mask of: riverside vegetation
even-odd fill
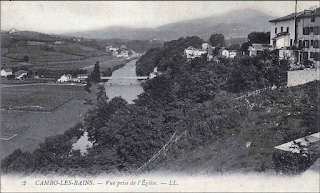
[[[94,109],[88,112],[83,122],[76,125],[61,135],[49,137],[33,153],[23,152],[19,149],[1,161],[1,172],[49,173],[72,174],[94,174],[105,173],[134,172],[160,150],[176,131],[177,139],[167,147],[167,151],[149,164],[146,170],[153,171],[161,170],[194,172],[205,170],[211,173],[217,172],[240,171],[254,171],[263,172],[271,170],[276,170],[273,157],[275,146],[318,131],[319,120],[318,105],[319,98],[318,94],[319,82],[314,82],[301,86],[270,91],[244,99],[236,100],[236,96],[242,92],[250,91],[275,85],[280,86],[286,83],[286,72],[290,65],[285,61],[279,61],[275,54],[266,52],[260,56],[252,57],[245,56],[233,59],[222,59],[219,64],[202,57],[189,61],[183,56],[184,48],[190,46],[199,47],[204,41],[197,37],[188,37],[163,43],[163,47],[151,49],[136,62],[138,76],[148,75],[156,67],[161,71],[161,75],[142,84],[145,93],[140,94],[133,104],[128,104],[124,99],[117,97],[108,101],[103,87],[99,87],[97,94],[97,104]],[[94,144],[83,157],[78,150],[72,150],[72,142],[81,136],[87,130],[90,141]],[[249,141],[251,146],[245,147]]]

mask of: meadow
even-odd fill
[[[4,158],[18,148],[22,150],[31,152],[35,149],[39,147],[39,143],[43,142],[46,137],[64,133],[67,130],[72,127],[77,123],[82,122],[86,113],[92,106],[85,102],[88,100],[93,100],[95,96],[95,90],[90,93],[85,92],[83,86],[57,85],[35,85],[31,86],[26,86],[13,87],[5,88],[1,88],[1,142],[1,158]],[[44,109],[34,108],[35,109],[26,108],[18,110],[6,110],[9,108],[17,108],[22,106],[40,106]],[[11,137],[15,134],[18,134],[10,140],[3,140]]]
[[[82,98],[85,94],[83,87],[79,86],[63,85],[24,85],[26,86],[12,87],[7,87],[1,88],[1,108],[7,110],[14,110],[37,111],[43,111],[47,112],[52,111],[72,99],[77,98]]]
[[[53,42],[41,41],[32,41],[20,40],[20,41],[6,45],[2,45],[8,47],[2,47],[8,50],[8,53],[3,53],[1,59],[3,66],[10,68],[11,67],[20,67],[24,66],[31,70],[35,71],[39,69],[50,69],[57,70],[62,69],[89,68],[93,68],[94,64],[98,61],[101,63],[100,67],[105,68],[112,67],[122,63],[126,60],[125,59],[113,57],[110,52],[103,51],[90,47],[77,43],[67,42],[60,44],[54,44]],[[24,61],[24,56],[28,56],[29,61]]]

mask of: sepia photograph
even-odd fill
[[[320,192],[320,133],[319,129],[320,123],[320,1],[78,1],[11,1],[1,1],[1,123],[0,132],[1,192]]]

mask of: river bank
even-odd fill
[[[136,99],[138,95],[142,93],[143,89],[141,85],[140,86],[140,81],[136,79],[113,79],[108,82],[104,83],[106,94],[110,100],[115,97],[120,96],[124,99],[129,103],[132,104],[134,99]],[[118,69],[113,72],[111,77],[136,77],[136,65],[135,65],[137,60],[133,60],[129,62],[123,67]],[[84,154],[85,153],[88,146],[91,147],[92,145],[85,133],[82,137],[78,139],[78,141],[74,144],[73,149],[75,150],[79,149],[82,154]]]

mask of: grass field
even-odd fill
[[[84,88],[80,86],[60,85],[62,86],[56,85],[57,86],[49,85],[25,85],[27,86],[15,87],[1,88],[1,109],[14,110],[41,111],[51,111],[57,108],[72,99],[83,98],[86,93],[84,92]]]
[[[31,152],[39,147],[39,143],[44,141],[45,137],[61,134],[76,124],[83,121],[84,116],[88,109],[92,107],[91,105],[85,105],[83,100],[71,100],[65,104],[55,111],[50,113],[40,112],[10,111],[6,110],[1,110],[1,138],[7,138],[15,134],[19,134],[11,139],[7,141],[1,139],[1,159],[2,159],[12,153],[15,149],[19,148],[22,150]]]
[[[77,86],[64,86],[27,86],[7,88],[1,88],[1,103],[2,107],[1,114],[1,138],[1,159],[2,159],[12,153],[15,149],[20,148],[21,150],[31,152],[39,147],[39,143],[43,142],[45,138],[51,136],[63,133],[77,123],[82,122],[86,112],[93,106],[86,104],[85,100],[93,100],[95,97],[95,89],[90,94],[85,92],[83,87]],[[6,106],[12,108],[24,105],[34,105],[43,106],[47,111],[58,106],[60,107],[51,112],[35,111],[8,110],[2,109]],[[19,134],[8,140],[2,140],[12,136],[15,134]]]
[[[102,68],[112,67],[118,64],[126,62],[124,61],[126,60],[119,58],[117,58],[113,56],[99,56],[97,57],[92,57],[80,60],[61,61],[59,62],[49,62],[41,63],[41,65],[39,65],[35,64],[34,66],[35,70],[37,68],[56,69],[66,69],[71,68],[69,69],[80,68],[84,68],[92,66],[92,70],[94,65],[98,60],[100,64],[100,68],[104,69]],[[87,69],[90,70],[90,68]]]
[[[52,42],[30,42],[25,40],[10,44],[8,48],[8,53],[3,54],[1,58],[2,64],[9,68],[16,66],[25,66],[32,70],[36,70],[40,68],[53,69],[67,69],[84,68],[92,66],[98,61],[101,63],[102,68],[112,67],[119,64],[124,62],[124,59],[114,57],[109,53],[76,43],[72,43],[68,42],[60,44],[55,44]],[[26,63],[22,62],[26,54],[30,60]]]
[[[11,59],[6,58],[2,57],[3,63],[4,64],[6,64],[6,67],[11,67],[24,66],[28,68],[30,70],[35,71],[39,69],[50,69],[54,70],[67,69],[79,69],[84,68],[90,71],[93,69],[94,65],[97,61],[99,61],[101,70],[102,71],[108,68],[109,67],[113,67],[119,64],[126,63],[126,60],[121,58],[117,58],[113,56],[108,55],[106,56],[100,56],[70,60],[62,61],[64,60],[47,62],[33,63],[25,63],[14,61]],[[53,56],[56,57],[58,56]]]

